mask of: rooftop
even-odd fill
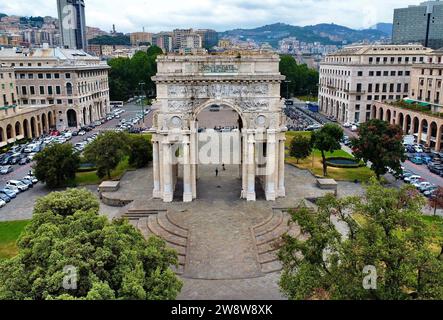
[[[361,55],[395,55],[418,54],[423,54],[430,53],[434,50],[425,47],[420,44],[410,44],[406,45],[355,45],[344,47],[344,48],[333,53],[328,54],[328,56],[338,56]]]

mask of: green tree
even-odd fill
[[[294,136],[291,142],[290,149],[290,154],[291,156],[296,158],[298,163],[300,159],[304,159],[310,155],[312,151],[312,149],[311,138],[303,135],[298,134]]]
[[[134,167],[141,168],[147,166],[152,159],[152,147],[151,143],[145,136],[141,135],[129,135],[129,145],[130,149],[129,156],[129,164]]]
[[[402,174],[401,162],[405,162],[406,158],[403,142],[403,132],[400,126],[394,125],[390,125],[388,122],[376,119],[374,119],[362,124],[359,128],[359,137],[351,140],[354,157],[359,160],[363,159],[366,163],[371,161],[371,167],[378,179],[387,172],[388,168],[390,168],[398,175]]]
[[[32,219],[18,241],[19,252],[17,257],[0,262],[0,299],[32,300],[53,299],[73,300],[79,299],[175,299],[183,284],[171,270],[169,266],[178,264],[177,254],[174,250],[167,248],[164,241],[155,237],[145,240],[139,231],[122,218],[109,221],[107,217],[98,214],[98,200],[89,210],[77,202],[76,207],[81,209],[70,215],[61,215],[57,213],[60,205],[55,202],[55,207],[45,206],[43,212],[36,206]],[[71,200],[67,194],[62,196],[69,203],[80,201],[76,196]],[[64,283],[72,284],[74,280],[77,289],[69,289]],[[64,281],[68,275],[71,281]]]
[[[338,199],[331,194],[317,201],[318,208],[315,212],[302,206],[291,213],[293,221],[299,225],[304,236],[300,238],[294,238],[288,235],[284,236],[284,244],[278,255],[284,267],[280,282],[283,292],[291,299],[338,299],[343,300],[380,299],[384,300],[415,299],[443,299],[443,243],[432,236],[431,229],[421,220],[421,210],[425,202],[422,196],[411,186],[406,186],[400,189],[382,187],[376,179],[372,179],[363,197],[350,197]],[[349,215],[358,214],[363,221],[359,226]],[[370,288],[362,286],[366,279],[366,284],[373,284]],[[374,276],[369,283],[367,275]],[[336,225],[343,231],[338,233]],[[376,267],[371,270],[366,266]]]
[[[443,209],[443,187],[439,186],[429,200],[429,204],[428,202],[430,208],[434,209],[434,215],[436,215],[437,211],[437,209]]]
[[[56,144],[46,148],[41,152],[36,155],[34,159],[35,161],[34,169],[35,175],[40,181],[45,182],[49,188],[56,188],[65,186],[74,179],[77,170],[79,166],[79,156],[74,150],[71,144]]]
[[[290,96],[302,96],[306,95],[317,96],[318,92],[319,73],[314,69],[309,68],[306,64],[298,64],[292,55],[281,55],[280,59],[280,71],[282,75],[286,76],[286,80],[291,82],[281,84],[281,96],[286,97],[287,88]]]
[[[335,124],[329,123],[324,125],[321,129],[314,131],[311,137],[312,144],[314,148],[320,150],[322,156],[323,170],[323,175],[327,177],[327,171],[326,152],[333,152],[341,149],[340,141],[343,137],[344,133],[342,128]]]
[[[115,169],[119,163],[129,152],[127,135],[123,133],[110,131],[97,136],[99,137],[87,146],[84,151],[84,155],[87,160],[96,165],[97,169],[97,175],[101,178],[107,175],[108,178],[111,178],[111,170]]]

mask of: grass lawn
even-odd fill
[[[16,242],[19,236],[25,227],[30,221],[12,221],[10,222],[0,222],[0,260],[13,257],[17,254],[18,250],[17,245],[16,247]]]
[[[93,185],[100,184],[101,182],[109,179],[107,176],[101,179],[96,175],[96,171],[89,172],[77,172],[75,181],[78,186],[87,185]],[[126,171],[132,169],[129,165],[129,158],[127,157],[121,161],[115,169],[111,171],[111,180],[117,180],[121,178]]]
[[[342,168],[328,167],[328,178],[332,178],[338,181],[353,181],[357,180],[361,182],[367,182],[374,174],[370,168],[363,166],[365,167],[353,168]],[[315,148],[311,156],[298,162],[295,158],[289,156],[288,149],[286,152],[286,162],[295,166],[301,169],[306,169],[311,171],[315,175],[319,177],[323,176],[321,152]],[[289,148],[292,140],[295,135],[301,135],[310,136],[312,132],[286,132],[286,147]],[[340,157],[353,159],[353,156],[342,150],[338,150],[332,153],[326,153],[326,157]]]

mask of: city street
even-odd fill
[[[0,221],[12,220],[29,219],[32,213],[32,209],[37,198],[45,195],[50,192],[43,183],[39,183],[27,191],[18,194],[16,198],[11,200],[6,206],[0,209]],[[74,144],[85,140],[96,132],[103,132],[111,129],[115,129],[116,127],[122,119],[128,120],[135,117],[137,113],[141,113],[141,106],[134,104],[127,104],[122,108],[126,111],[122,113],[120,119],[115,118],[97,127],[83,136],[74,136],[68,143]],[[6,175],[0,175],[0,188],[2,189],[6,185],[7,181],[12,180],[21,179],[28,174],[32,167],[32,162],[24,166],[14,165],[14,171]],[[149,128],[152,123],[152,113],[146,116],[144,124],[140,123],[134,126],[139,127]],[[96,186],[87,187],[92,191],[96,191]]]

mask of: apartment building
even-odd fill
[[[435,112],[443,113],[443,49],[441,49],[433,52],[426,58],[425,63],[416,65],[412,68],[411,85],[411,89],[409,97],[412,100],[430,106],[432,111]]]
[[[408,96],[412,69],[415,64],[423,63],[432,49],[418,45],[362,45],[346,47],[334,53],[328,54],[320,64],[319,97],[320,111],[341,123],[352,122],[361,123],[371,119],[371,105],[376,101],[390,102],[400,100]]]
[[[130,41],[133,46],[137,46],[140,44],[144,44],[148,43],[152,44],[153,42],[153,34],[148,32],[135,32],[130,34]]]
[[[95,57],[91,56],[80,50],[55,48],[45,48],[19,52],[15,49],[8,49],[0,50],[0,63],[13,68],[15,80],[15,86],[18,104],[22,107],[33,106],[42,106],[55,105],[55,128],[62,130],[69,128],[78,128],[104,117],[110,110],[108,76],[109,66]]]
[[[198,48],[202,48],[202,39],[200,35],[196,33],[193,29],[175,29],[173,32],[173,49],[179,51],[177,50],[187,48],[191,49]]]

